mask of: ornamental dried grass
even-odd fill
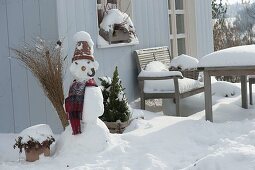
[[[36,77],[44,92],[56,110],[60,120],[64,129],[68,124],[68,122],[65,111],[63,107],[64,102],[63,81],[63,70],[64,60],[61,56],[61,42],[53,43],[37,38],[31,41],[31,43],[26,43],[19,49],[11,49],[17,54],[16,58],[24,64],[33,74]]]

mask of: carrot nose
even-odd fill
[[[86,69],[85,65],[84,67],[83,65],[81,68],[82,71],[85,71]]]

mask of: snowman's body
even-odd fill
[[[103,98],[101,90],[99,87],[95,87],[91,86],[93,87],[86,87],[85,89],[84,102],[83,107],[82,122],[87,123],[96,123],[98,117],[102,115],[104,111]]]

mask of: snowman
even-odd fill
[[[93,54],[93,46],[94,44],[90,36],[87,32],[81,31],[74,34],[74,40],[76,45],[70,68],[70,71],[74,78],[74,79],[70,87],[68,96],[65,100],[65,108],[68,115],[73,133],[74,136],[83,132],[86,133],[84,126],[88,125],[88,124],[92,125],[98,123],[98,117],[102,115],[104,111],[103,98],[101,90],[97,85],[93,77],[95,75],[95,71],[98,69],[99,65],[97,61],[95,61]]]

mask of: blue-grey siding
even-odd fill
[[[48,0],[0,0],[0,132],[19,132],[23,129],[29,126],[40,123],[48,123],[53,128],[55,132],[61,132],[60,122],[55,112],[47,98],[46,98],[37,82],[31,73],[27,70],[16,60],[12,58],[15,54],[9,48],[17,48],[26,41],[29,41],[37,36],[41,36],[47,39],[58,39],[56,1]]]

